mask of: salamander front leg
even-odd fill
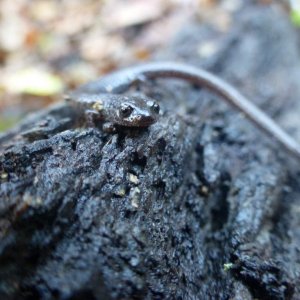
[[[113,123],[109,122],[105,122],[105,124],[104,122],[102,128],[104,132],[109,133],[111,134],[116,132],[116,127]]]
[[[99,120],[99,113],[97,111],[93,110],[87,110],[85,111],[85,115],[86,125],[89,127],[97,127],[96,121]]]

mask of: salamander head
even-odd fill
[[[117,123],[120,125],[134,127],[145,127],[149,126],[154,123],[155,123],[158,117],[160,108],[158,104],[153,99],[143,96],[124,96],[124,98],[117,109]]]

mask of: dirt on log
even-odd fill
[[[163,114],[157,123],[143,130],[120,128],[116,134],[106,134],[99,128],[77,127],[70,107],[63,103],[32,116],[10,132],[0,137],[0,299],[300,299],[300,268],[299,169],[289,156],[240,115],[224,104],[221,99],[201,89],[173,80],[160,80],[142,86],[140,92],[157,99],[161,104]],[[187,24],[167,49],[156,57],[184,61],[210,70],[233,84],[276,119],[290,127],[300,128],[300,122],[293,112],[299,110],[300,90],[299,86],[300,68],[299,34],[290,24],[286,15],[279,7],[247,4],[234,15],[232,28],[226,34],[211,26],[204,26],[196,21]],[[217,51],[207,59],[199,58],[199,46],[212,41],[216,41]]]

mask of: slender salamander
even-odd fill
[[[189,65],[172,62],[153,62],[127,68],[109,74],[99,79],[86,84],[78,88],[75,93],[79,95],[82,93],[86,95],[82,98],[96,97],[97,94],[106,94],[107,100],[112,102],[117,101],[118,105],[123,101],[115,95],[127,91],[130,87],[136,83],[158,78],[179,78],[199,86],[204,87],[220,96],[229,104],[234,107],[266,133],[278,142],[293,155],[300,159],[300,144],[293,138],[281,129],[273,120],[241,94],[232,86],[216,76],[206,71]],[[123,125],[128,126],[142,126],[143,122],[141,117],[139,117],[139,122],[133,118]],[[146,113],[152,117],[152,123],[156,121],[156,117],[153,117],[153,113],[149,113],[149,107],[142,105],[143,109],[139,112]],[[108,120],[112,117],[115,118],[114,112],[110,111],[106,116]],[[80,104],[86,103],[79,97],[72,99]],[[138,108],[141,102],[136,103],[137,98],[130,104],[135,104],[134,108]],[[150,106],[157,106],[156,102],[150,99]],[[145,122],[145,126],[149,126],[151,122]],[[130,97],[122,100],[129,101]],[[84,108],[91,106],[84,104]],[[158,112],[159,108],[156,108],[154,111]],[[92,107],[96,103],[92,102]]]
[[[89,123],[94,124],[98,120],[105,121],[104,129],[109,131],[113,130],[114,125],[119,125],[129,127],[147,127],[156,122],[159,112],[159,105],[151,98],[141,95],[133,95],[129,96],[123,95],[104,93],[94,93],[92,94],[76,91],[67,96],[66,100],[71,102],[72,105],[80,111],[84,110]]]

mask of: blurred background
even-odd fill
[[[197,18],[199,22],[207,23],[217,28],[221,32],[226,32],[231,27],[231,15],[238,10],[242,0],[133,0],[0,0],[0,131],[4,131],[12,126],[28,113],[42,108],[61,99],[64,92],[108,72],[120,67],[151,59],[157,49],[164,47],[189,18]],[[295,26],[300,26],[300,0],[281,1],[259,0],[262,5],[278,4],[283,6],[287,13],[286,15]],[[199,45],[199,56],[208,55],[213,49],[213,45]]]

